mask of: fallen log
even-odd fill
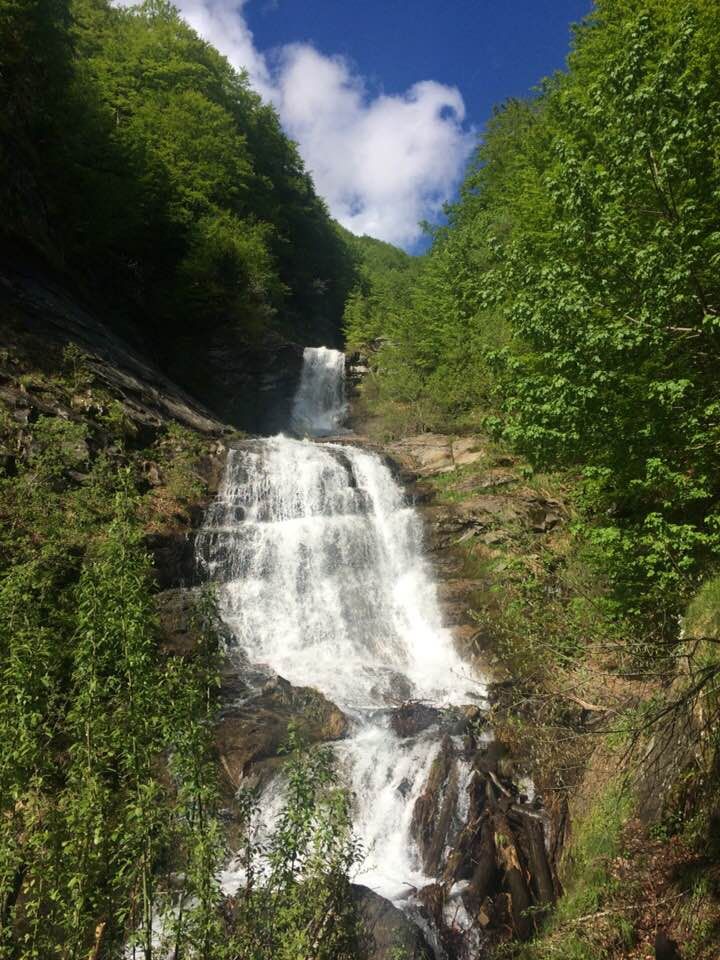
[[[496,862],[501,873],[503,886],[510,898],[510,914],[515,935],[521,940],[528,940],[534,932],[534,925],[530,911],[532,900],[525,872],[523,868],[512,828],[506,815],[502,813],[495,813],[492,818],[496,853]]]

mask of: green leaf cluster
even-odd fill
[[[196,778],[209,769],[208,719],[214,709],[207,698],[217,667],[212,662],[212,640],[199,641],[211,658],[169,668],[159,653],[151,560],[144,545],[140,502],[132,469],[110,464],[106,455],[93,456],[91,431],[87,422],[41,417],[33,426],[28,457],[17,464],[14,476],[0,476],[1,560],[0,569],[0,725],[4,745],[0,759],[0,952],[9,957],[87,956],[97,945],[110,957],[136,928],[148,930],[156,899],[157,864],[178,844],[191,860],[192,821],[182,803],[174,803],[161,777],[161,759],[167,751],[199,771],[194,782],[183,775],[181,793],[192,781],[195,805],[201,795]],[[202,711],[188,709],[188,700],[202,701]],[[184,742],[192,729],[197,735],[190,747]]]

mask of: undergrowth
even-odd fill
[[[352,959],[359,935],[347,877],[360,852],[350,832],[349,799],[339,786],[329,753],[308,751],[296,738],[288,744],[287,799],[270,847],[258,841],[254,821],[257,797],[245,798],[244,849],[249,884],[230,906],[217,880],[227,855],[214,740],[220,672],[218,619],[212,593],[202,592],[188,624],[191,651],[182,656],[163,653],[157,612],[155,570],[147,545],[148,532],[187,530],[208,489],[200,466],[212,440],[170,421],[150,435],[122,401],[95,381],[91,360],[75,347],[32,367],[7,353],[0,358],[0,373],[10,388],[10,402],[0,408],[0,830],[0,956],[14,960],[154,958],[170,955],[206,960]]]
[[[577,826],[571,841],[565,850],[559,871],[564,893],[551,917],[544,922],[536,939],[529,944],[510,946],[500,954],[518,960],[605,960],[632,941],[632,924],[622,910],[609,905],[618,891],[618,882],[611,870],[612,861],[622,853],[623,828],[632,810],[632,798],[626,788],[618,781],[611,781],[586,816]]]

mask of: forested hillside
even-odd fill
[[[316,192],[294,145],[282,131],[276,114],[217,52],[191,30],[168,1],[154,0],[130,9],[120,9],[103,0],[4,0],[0,12],[3,69],[0,78],[2,103],[0,171],[3,245],[17,256],[33,253],[102,306],[117,328],[148,343],[165,364],[172,367],[195,344],[206,342],[212,330],[228,322],[252,344],[269,328],[295,339],[337,340],[345,298],[355,276],[354,259]]]
[[[355,237],[347,231],[343,231],[350,248],[356,253],[359,265],[359,280],[347,299],[344,311],[344,328],[350,337],[351,345],[366,345],[383,339],[394,327],[397,315],[407,304],[414,284],[420,274],[422,262],[419,258],[410,256],[392,245],[367,236]]]
[[[417,281],[375,326],[359,311],[346,314],[348,342],[368,347],[374,372],[366,394],[372,410],[384,415],[388,433],[479,431],[525,461],[528,479],[571,500],[574,519],[572,538],[561,551],[532,559],[500,557],[503,583],[497,585],[505,661],[524,683],[520,704],[530,722],[514,734],[535,744],[562,791],[573,790],[593,745],[632,757],[621,792],[639,775],[620,817],[599,806],[586,833],[580,833],[568,874],[574,897],[529,957],[633,956],[631,926],[613,896],[618,874],[597,872],[597,863],[622,852],[621,827],[652,793],[656,829],[706,856],[699,888],[683,873],[675,891],[686,919],[683,957],[713,956],[712,922],[699,919],[717,885],[717,819],[720,808],[720,670],[717,604],[720,563],[720,152],[720,8],[711,0],[597,0],[592,14],[575,30],[567,70],[544,81],[536,96],[503,104],[488,123],[446,227],[438,228]],[[557,688],[560,676],[589,708],[584,751],[577,748],[578,728]],[[441,488],[447,496],[468,497],[469,481]]]

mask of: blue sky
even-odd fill
[[[570,45],[570,25],[590,12],[591,0],[205,0],[175,0],[188,21],[238,67],[246,69],[255,88],[276,106],[285,129],[298,143],[301,154],[332,214],[353,232],[374,235],[414,251],[422,246],[420,219],[439,220],[443,204],[455,196],[466,162],[494,105],[511,96],[525,96],[545,76],[562,67]]]
[[[510,96],[524,96],[541,78],[562,67],[568,50],[571,25],[590,11],[591,0],[383,0],[255,0],[247,5],[244,12],[258,47],[266,50],[296,42],[309,42],[327,54],[347,56],[374,87],[393,93],[403,92],[418,80],[431,79],[461,89],[469,121],[481,127],[495,105]]]

